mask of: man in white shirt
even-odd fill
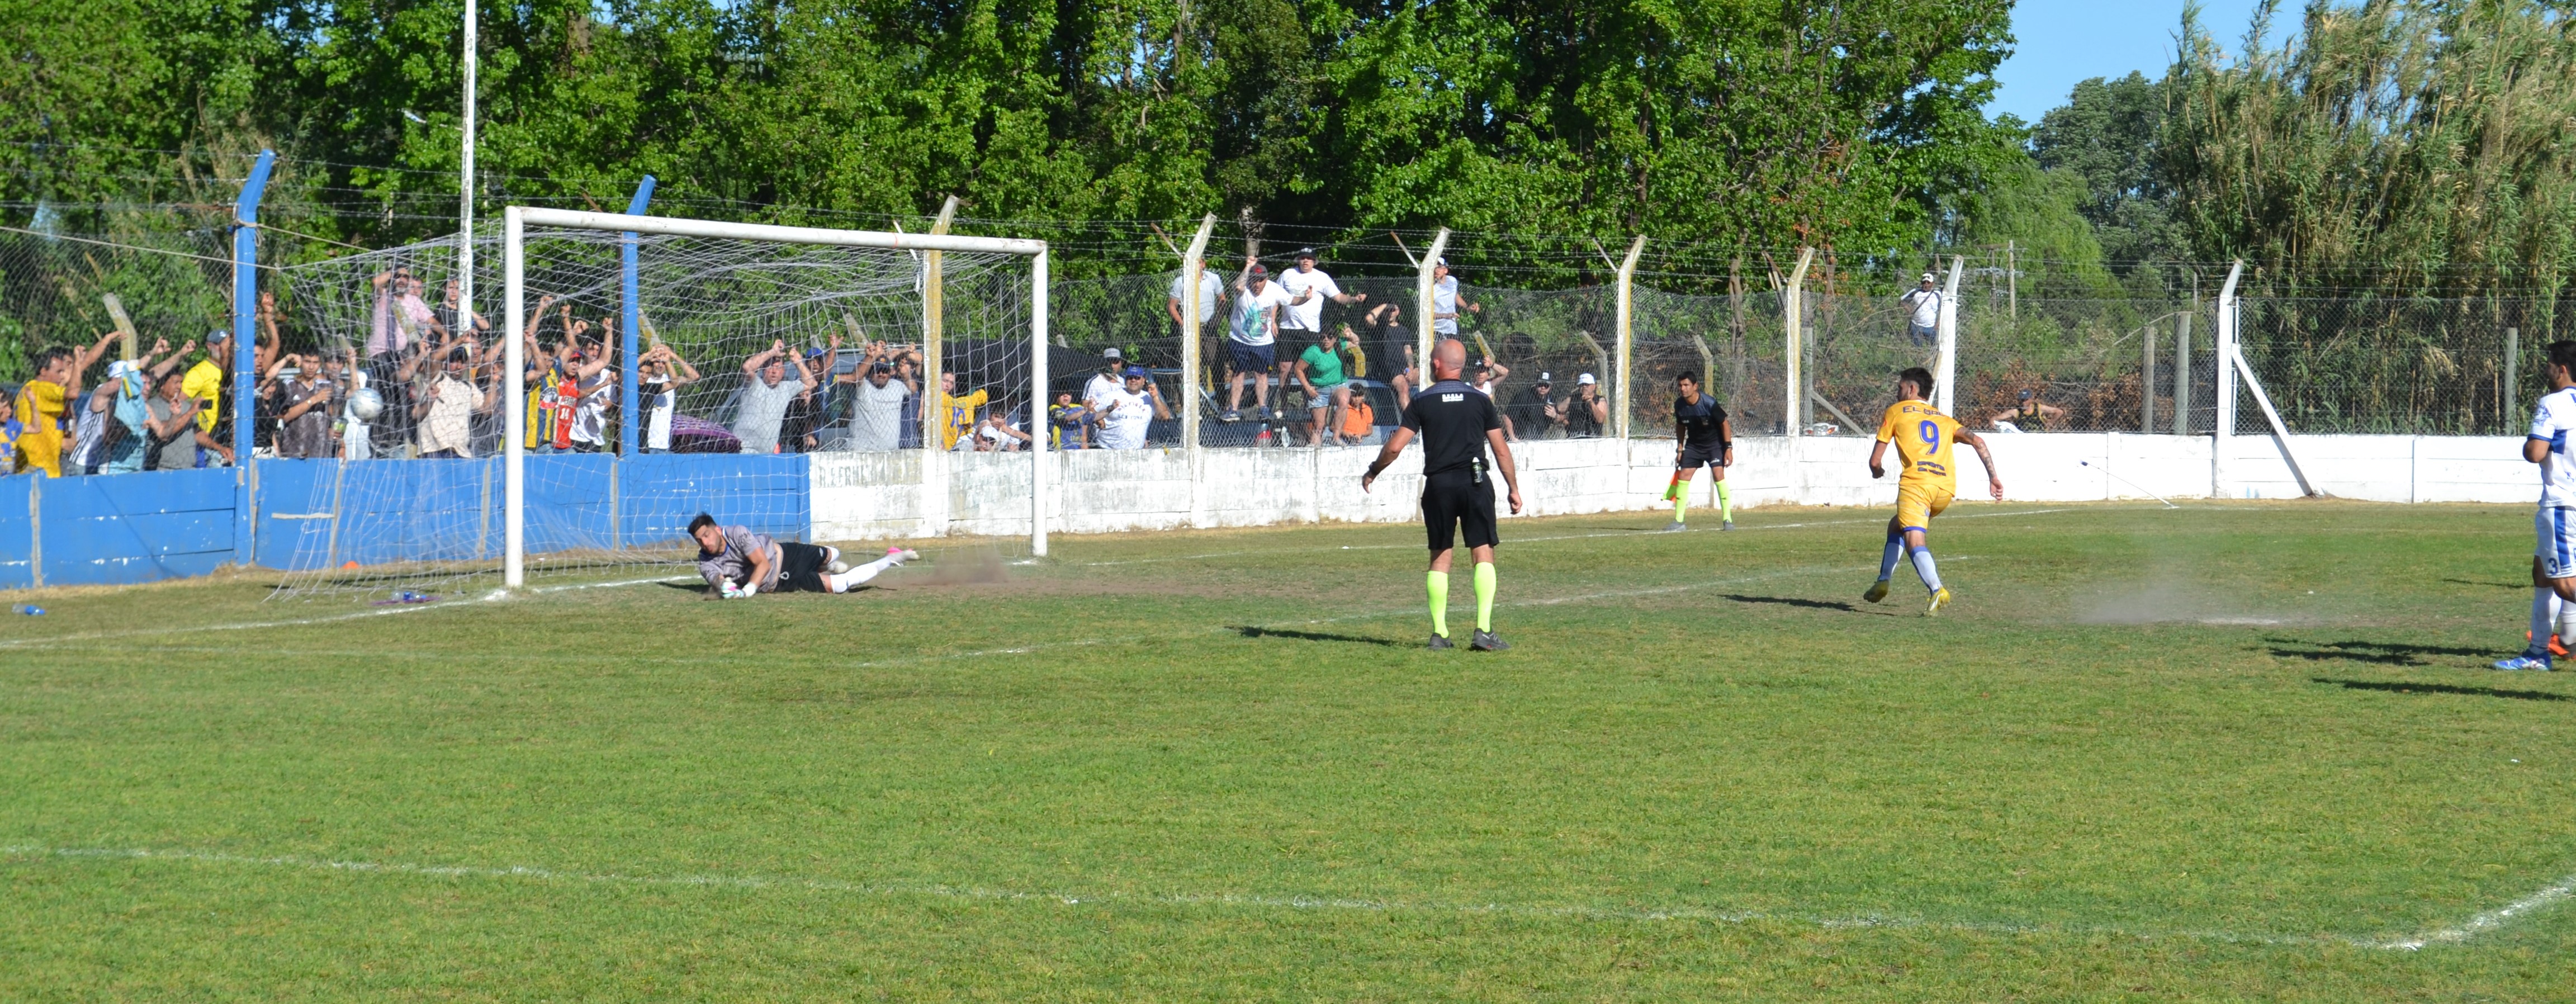
[[[1461,310],[1471,313],[1481,313],[1481,305],[1463,299],[1460,295],[1459,284],[1445,258],[1435,260],[1433,273],[1434,279],[1432,290],[1433,330],[1437,335],[1455,337],[1459,332],[1458,318]]]
[[[780,436],[788,406],[805,391],[802,367],[789,365],[789,352],[781,341],[774,341],[771,348],[748,358],[743,365],[746,381],[732,430],[741,444],[740,453],[767,454],[780,452]]]
[[[1094,403],[1103,395],[1120,389],[1123,383],[1122,374],[1126,366],[1121,350],[1115,346],[1104,350],[1102,357],[1104,365],[1086,384],[1081,398],[1086,405]]]
[[[2548,344],[2545,370],[2552,390],[2539,401],[2522,453],[2525,459],[2540,466],[2542,489],[2535,521],[2537,543],[2532,561],[2533,596],[2524,653],[2493,664],[2495,670],[2552,670],[2549,633],[2554,626],[2561,641],[2576,640],[2576,453],[2571,453],[2571,435],[2576,435],[2576,342],[2562,340]]]
[[[905,402],[918,392],[909,375],[898,377],[895,363],[872,352],[867,364],[866,376],[853,388],[854,406],[848,443],[849,449],[861,451],[890,451],[898,449]]]
[[[449,352],[441,377],[413,405],[419,433],[418,445],[422,458],[471,458],[471,424],[473,415],[489,411],[498,398],[468,382],[470,349],[459,345]]]
[[[1935,287],[1935,276],[1929,272],[1921,274],[1918,287],[1900,296],[1900,303],[1909,310],[1908,323],[1908,339],[1918,345],[1930,345],[1937,342],[1937,328],[1942,297]]]
[[[677,390],[699,379],[699,372],[667,344],[657,344],[646,351],[639,363],[639,399],[646,413],[643,421],[645,436],[639,447],[641,453],[670,453]]]
[[[1240,419],[1239,406],[1244,382],[1248,377],[1253,381],[1258,419],[1266,421],[1271,417],[1267,404],[1268,385],[1276,364],[1274,348],[1283,308],[1299,305],[1314,294],[1298,296],[1269,281],[1268,269],[1247,255],[1244,269],[1235,284],[1239,294],[1232,318],[1228,344],[1231,368],[1228,404],[1221,420],[1231,422]]]
[[[1101,410],[1102,424],[1097,441],[1101,449],[1136,449],[1145,446],[1148,425],[1155,419],[1169,419],[1171,415],[1156,386],[1150,382],[1148,371],[1139,365],[1126,369],[1124,386],[1104,397],[1097,407]]]
[[[1202,329],[1224,318],[1224,286],[1215,273],[1202,265],[1197,285],[1199,296],[1197,319]],[[1184,289],[1189,283],[1186,275],[1176,275],[1171,285],[1167,303],[1167,312],[1184,339],[1203,333],[1188,330],[1184,310]]]
[[[1366,300],[1365,293],[1343,293],[1330,275],[1316,268],[1317,254],[1314,248],[1301,248],[1296,254],[1296,266],[1278,276],[1278,284],[1299,302],[1284,313],[1277,328],[1284,332],[1302,332],[1301,336],[1292,336],[1292,341],[1320,341],[1324,328],[1321,321],[1324,300],[1328,298],[1336,304],[1349,305]]]

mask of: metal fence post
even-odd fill
[[[2226,452],[2234,432],[2236,384],[2230,370],[2238,350],[2238,304],[2237,289],[2242,270],[2242,260],[2233,263],[2217,300],[2215,352],[2217,362],[2216,411],[2213,428],[2212,497],[2225,497],[2230,486],[2225,476]]]
[[[246,564],[253,560],[256,524],[252,483],[247,470],[253,462],[255,419],[253,396],[256,390],[255,317],[258,306],[257,245],[258,211],[276,159],[274,151],[262,150],[240,192],[233,227],[233,350],[232,413],[235,460],[235,561]]]
[[[638,449],[639,375],[641,312],[640,308],[639,249],[640,236],[632,231],[621,233],[621,342],[617,349],[620,375],[619,458],[632,458]],[[626,210],[628,215],[644,215],[656,185],[656,178],[648,173],[639,183]]]
[[[1633,276],[1646,242],[1645,234],[1636,235],[1616,273],[1615,300],[1615,384],[1617,397],[1610,402],[1616,419],[1615,436],[1623,441],[1630,438],[1632,393],[1631,386],[1631,363],[1633,352],[1632,311],[1632,288]]]
[[[1783,289],[1784,352],[1783,357],[1785,374],[1784,395],[1784,432],[1791,437],[1799,436],[1804,425],[1802,418],[1806,410],[1802,392],[1805,386],[1802,365],[1803,340],[1801,326],[1803,281],[1814,256],[1813,247],[1801,248],[1799,258]]]
[[[2505,342],[2503,408],[2500,418],[2503,432],[2508,433],[2512,432],[2518,409],[2518,365],[2519,359],[2518,328],[2508,327],[2505,332]]]
[[[1180,401],[1182,408],[1182,443],[1191,477],[1190,494],[1190,526],[1207,526],[1200,392],[1204,385],[1213,398],[1213,385],[1205,383],[1204,323],[1201,287],[1205,273],[1205,252],[1217,218],[1209,212],[1203,218],[1184,255],[1181,276],[1182,323],[1181,340],[1182,370]]]
[[[2190,310],[2184,313],[2180,319],[2176,333],[2176,347],[2172,363],[2174,404],[2171,419],[2171,432],[2175,435],[2188,435],[2190,431],[2191,393],[2191,329],[2200,305],[2196,294],[2191,301]]]
[[[1964,267],[1964,257],[1954,256],[1936,314],[1938,355],[1936,364],[1934,407],[1945,414],[1954,414],[1958,313],[1958,291],[1961,284]]]
[[[2155,387],[2156,365],[2155,348],[2156,338],[2152,329],[2154,322],[2149,322],[2148,326],[2141,332],[2142,364],[2140,379],[2141,397],[2141,434],[2153,434],[2155,425]]]

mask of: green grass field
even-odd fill
[[[345,603],[265,602],[267,578],[40,596],[53,614],[0,622],[0,999],[865,999],[2570,1000],[2576,988],[2576,782],[2576,678],[2483,670],[2517,643],[2528,595],[2526,509],[2301,503],[2164,508],[1963,505],[1934,526],[1957,606],[1927,621],[1909,571],[1887,605],[1861,604],[1885,515],[1849,510],[1754,510],[1735,534],[1654,535],[1661,512],[1507,522],[1498,626],[1512,653],[1425,652],[1418,528],[1351,526],[1057,539],[1054,557],[1003,582],[945,584],[918,566],[870,594],[710,603],[666,585],[572,590],[350,618]],[[1452,628],[1473,625],[1463,575]]]

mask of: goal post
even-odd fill
[[[947,256],[918,254],[930,251],[1027,258],[1027,415],[1020,427],[1028,435],[1028,545],[1033,556],[1046,554],[1049,453],[1046,432],[1049,342],[1047,305],[1048,245],[1043,240],[931,234],[914,234],[726,222],[510,205],[504,212],[502,396],[504,587],[524,587],[529,549],[528,402],[526,345],[529,301],[527,254],[530,228],[554,232],[587,232],[615,239],[627,234],[741,243],[902,252],[937,263]],[[948,420],[942,387],[923,386],[918,395],[930,405],[919,424],[923,444],[941,443],[944,429],[932,427],[931,416],[944,425]],[[609,483],[612,548],[619,544],[616,479],[612,471]],[[950,462],[937,447],[921,452],[924,466]],[[632,324],[652,330],[650,304]],[[639,368],[641,359],[615,359],[619,368]],[[709,359],[709,366],[729,365],[730,360]],[[921,268],[953,266],[924,263]]]

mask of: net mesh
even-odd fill
[[[529,577],[672,575],[694,554],[683,527],[699,511],[785,539],[866,540],[946,532],[923,550],[1008,559],[1026,557],[1031,482],[1022,437],[1031,431],[1028,261],[1012,254],[930,253],[650,234],[635,241],[638,328],[632,428],[626,424],[621,253],[627,239],[615,232],[530,228],[524,239],[525,368],[505,374],[499,309],[463,322],[445,304],[456,257],[453,240],[388,249],[285,270],[306,341],[330,354],[347,353],[332,453],[345,461],[313,480],[284,595],[448,595],[472,590],[498,575],[503,548],[503,380],[518,378],[524,387],[525,533]],[[489,233],[479,240],[477,288],[498,308],[504,248]],[[941,388],[923,385],[934,352]],[[936,332],[924,304],[939,300]]]

